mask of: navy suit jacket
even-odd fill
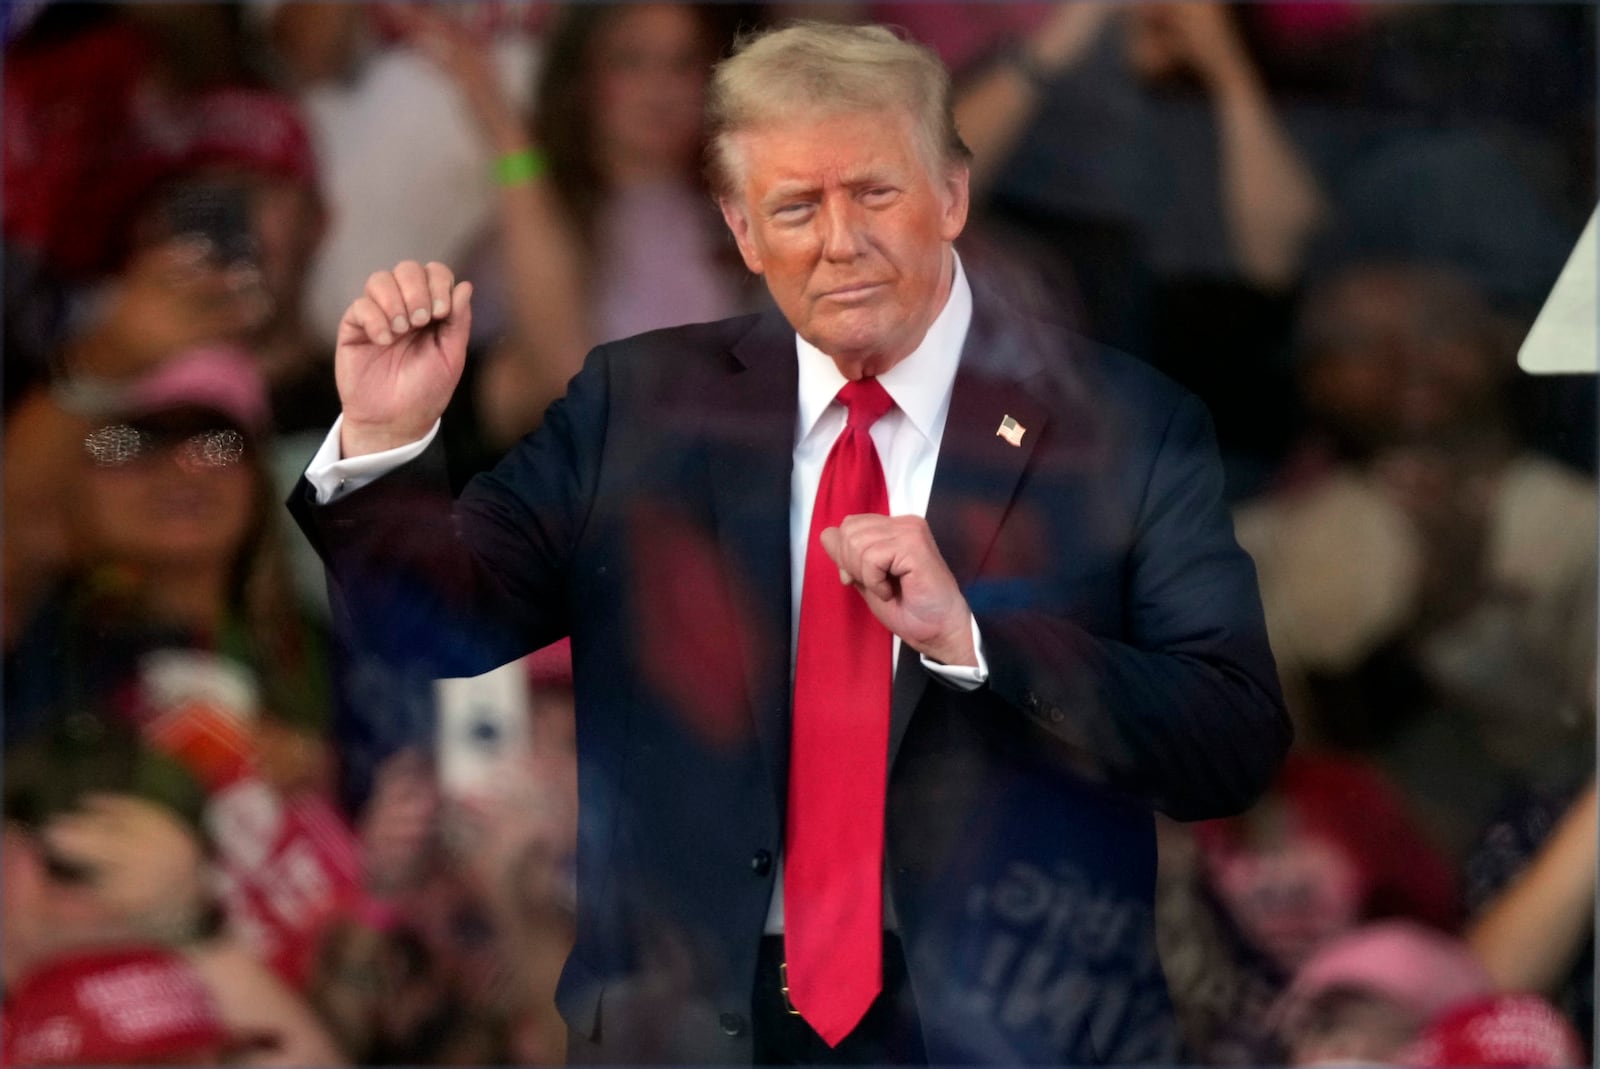
[[[987,686],[967,693],[936,682],[904,648],[893,687],[886,872],[931,1062],[1166,1062],[1181,1056],[1154,944],[1154,810],[1187,820],[1239,812],[1268,784],[1291,737],[1259,609],[1253,566],[1234,541],[1208,416],[1198,401],[1145,366],[1070,333],[1015,317],[977,291],[926,518],[979,623],[991,672]],[[557,990],[575,1061],[749,1062],[751,986],[783,833],[791,688],[789,498],[798,391],[793,329],[773,312],[652,333],[597,348],[540,428],[451,503],[438,450],[325,507],[302,484],[290,506],[328,564],[337,613],[358,640],[391,658],[445,675],[476,674],[571,633],[576,687],[580,806],[577,940]],[[995,434],[1007,414],[1025,428],[1017,446]]]

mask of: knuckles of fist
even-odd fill
[[[886,627],[923,653],[947,663],[971,663],[960,642],[945,651],[955,635],[963,639],[970,634],[970,611],[956,580],[944,560],[924,518],[914,515],[892,516],[861,514],[847,517],[839,526],[825,529],[820,534],[822,546],[838,569],[841,583],[855,587]],[[944,661],[944,653],[955,652],[963,658],[958,662]]]
[[[897,592],[902,577],[925,578],[933,589],[946,585],[954,591],[955,582],[938,551],[925,520],[916,516],[889,516],[861,514],[847,517],[839,526],[825,529],[820,535],[822,546],[840,570],[841,582],[883,590],[886,582]]]
[[[368,277],[362,295],[347,309],[345,321],[363,333],[366,340],[387,347],[409,333],[449,319],[455,310],[456,279],[449,267],[434,260],[425,264],[406,260],[388,271],[378,271]]]

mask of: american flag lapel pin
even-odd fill
[[[1026,428],[1010,415],[1005,415],[995,433],[1013,447],[1019,447]]]

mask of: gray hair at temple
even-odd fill
[[[708,92],[707,115],[709,142],[708,178],[715,194],[729,196],[738,190],[743,172],[734,134],[791,119],[898,109],[911,117],[920,152],[933,173],[965,164],[972,156],[956,129],[949,73],[934,52],[881,26],[802,22],[740,38],[731,55],[716,66]]]

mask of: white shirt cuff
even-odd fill
[[[342,458],[340,447],[340,436],[343,418],[341,413],[306,469],[305,477],[315,490],[317,504],[328,504],[342,496],[359,489],[421,455],[439,432],[440,422],[436,420],[433,426],[423,438],[415,442],[383,451],[352,458]]]
[[[956,689],[968,691],[977,689],[987,683],[989,672],[978,625],[974,615],[971,622],[972,639],[978,662],[976,667],[946,665],[921,656],[921,662],[924,668],[942,682]]]

